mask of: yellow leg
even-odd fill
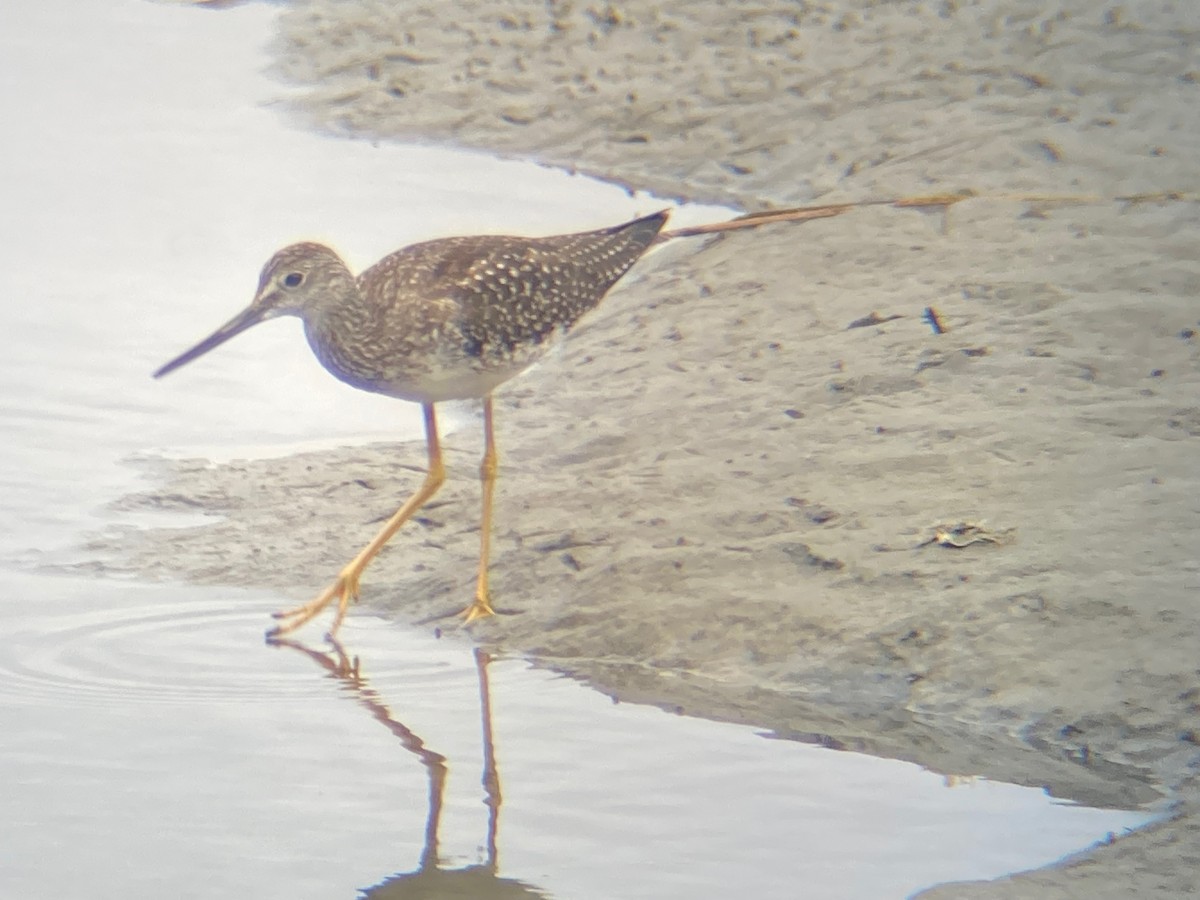
[[[462,614],[466,623],[495,614],[489,602],[488,575],[494,487],[497,471],[497,454],[495,446],[493,420],[493,401],[489,394],[483,400],[485,447],[485,453],[480,466],[480,476],[482,489],[481,541],[477,584],[474,601]]]
[[[267,633],[268,638],[276,637],[290,632],[306,624],[337,597],[338,607],[329,635],[334,635],[341,624],[351,600],[358,597],[360,576],[368,564],[407,520],[434,495],[444,482],[445,476],[433,404],[423,404],[423,408],[428,454],[428,471],[421,486],[385,525],[370,543],[348,564],[342,569],[337,578],[325,591],[313,600],[295,608],[274,613],[274,617],[285,621]]]

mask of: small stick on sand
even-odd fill
[[[859,208],[887,206],[903,209],[931,209],[940,208],[944,211],[961,202],[971,200],[1024,203],[1042,203],[1072,205],[1091,205],[1111,203],[1134,204],[1145,203],[1200,202],[1200,194],[1180,191],[1169,191],[1113,197],[1093,195],[1039,195],[1035,194],[987,195],[968,190],[963,192],[861,201],[790,208],[749,213],[727,221],[684,227],[662,232],[654,243],[660,243],[679,238],[727,232],[781,222],[800,221],[835,217]]]

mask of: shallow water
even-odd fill
[[[994,875],[1057,858],[1141,817],[1056,803],[1037,790],[979,781],[954,786],[915,765],[764,738],[752,729],[675,716],[650,707],[624,705],[519,660],[483,661],[462,641],[403,631],[368,617],[353,617],[344,629],[345,659],[325,645],[264,646],[258,638],[271,598],[241,592],[13,576],[7,586],[25,596],[52,596],[54,605],[25,603],[7,611],[0,663],[0,709],[7,727],[1,753],[8,778],[0,837],[8,862],[0,874],[4,896],[343,896],[420,870],[470,871],[474,895],[483,896],[514,880],[558,897],[764,896],[783,897],[798,880],[823,897],[902,896],[917,887],[950,879]],[[444,773],[438,821],[431,824],[431,789]],[[492,732],[493,777],[486,779],[484,721]],[[490,717],[484,717],[480,691],[490,687]]]
[[[403,630],[363,615],[351,618],[342,634],[360,674],[339,671],[328,647],[264,647],[265,615],[285,601],[260,593],[63,578],[46,566],[74,559],[84,534],[114,524],[175,525],[175,518],[128,518],[104,506],[136,485],[139,468],[121,463],[134,456],[278,454],[324,442],[395,439],[418,431],[413,408],[343,387],[313,362],[294,321],[262,326],[159,384],[148,373],[247,303],[259,266],[281,242],[325,235],[358,267],[408,241],[469,230],[555,231],[609,224],[663,203],[534,166],[424,148],[375,147],[298,132],[262,103],[286,91],[260,75],[274,7],[254,4],[218,11],[124,0],[93,9],[31,4],[6,13],[0,40],[0,109],[12,123],[0,174],[11,215],[0,220],[8,264],[0,268],[0,342],[0,567],[0,769],[6,773],[0,811],[0,896],[348,896],[423,868],[419,882],[469,881],[468,895],[588,897],[793,896],[798,883],[814,896],[896,896],[947,879],[988,877],[1043,864],[1147,819],[1144,814],[1074,808],[1028,789],[973,780],[953,786],[913,765],[766,739],[751,730],[621,704],[515,659],[481,664],[464,641]],[[487,789],[480,689],[484,675],[490,686],[498,793]],[[446,769],[434,860],[430,811],[441,758]],[[690,210],[691,221],[721,218],[719,210]]]

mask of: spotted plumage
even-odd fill
[[[664,212],[611,228],[554,237],[473,236],[447,238],[416,244],[390,254],[355,278],[333,250],[315,243],[294,244],[279,251],[264,267],[253,306],[206,341],[160,370],[160,375],[188,361],[258,321],[282,315],[301,316],[311,348],[328,371],[355,387],[412,401],[429,402],[482,397],[544,355],[552,338],[567,330],[589,311],[651,246],[667,218]]]

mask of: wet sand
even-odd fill
[[[471,627],[479,642],[566,670],[617,696],[768,727],[780,733],[917,761],[945,773],[987,774],[1093,804],[1143,803],[1169,791],[1172,819],[1056,868],[988,884],[932,889],[930,897],[1175,897],[1192,893],[1200,861],[1196,771],[1200,763],[1200,528],[1200,265],[1200,208],[1189,200],[1068,204],[1011,198],[1063,194],[1105,197],[1192,190],[1200,135],[1200,20],[1188,8],[1138,2],[1107,12],[1087,3],[841,5],[731,14],[719,3],[554,6],[531,2],[431,5],[301,3],[285,14],[279,64],[287,77],[311,85],[295,112],[319,127],[363,136],[447,142],[562,164],[676,197],[727,202],[748,209],[973,190],[983,196],[942,211],[870,207],[839,218],[676,242],[645,260],[558,353],[496,396],[501,459],[492,585],[503,615]],[[328,580],[418,482],[424,447],[410,443],[223,466],[161,464],[156,487],[122,505],[219,513],[213,525],[98,538],[102,566],[206,583],[269,586],[300,600]],[[447,440],[450,478],[443,494],[367,572],[363,604],[425,626],[469,601],[477,543],[479,431],[467,427]],[[956,547],[930,539],[963,522],[992,538]],[[937,335],[921,315],[934,307],[947,331]]]

